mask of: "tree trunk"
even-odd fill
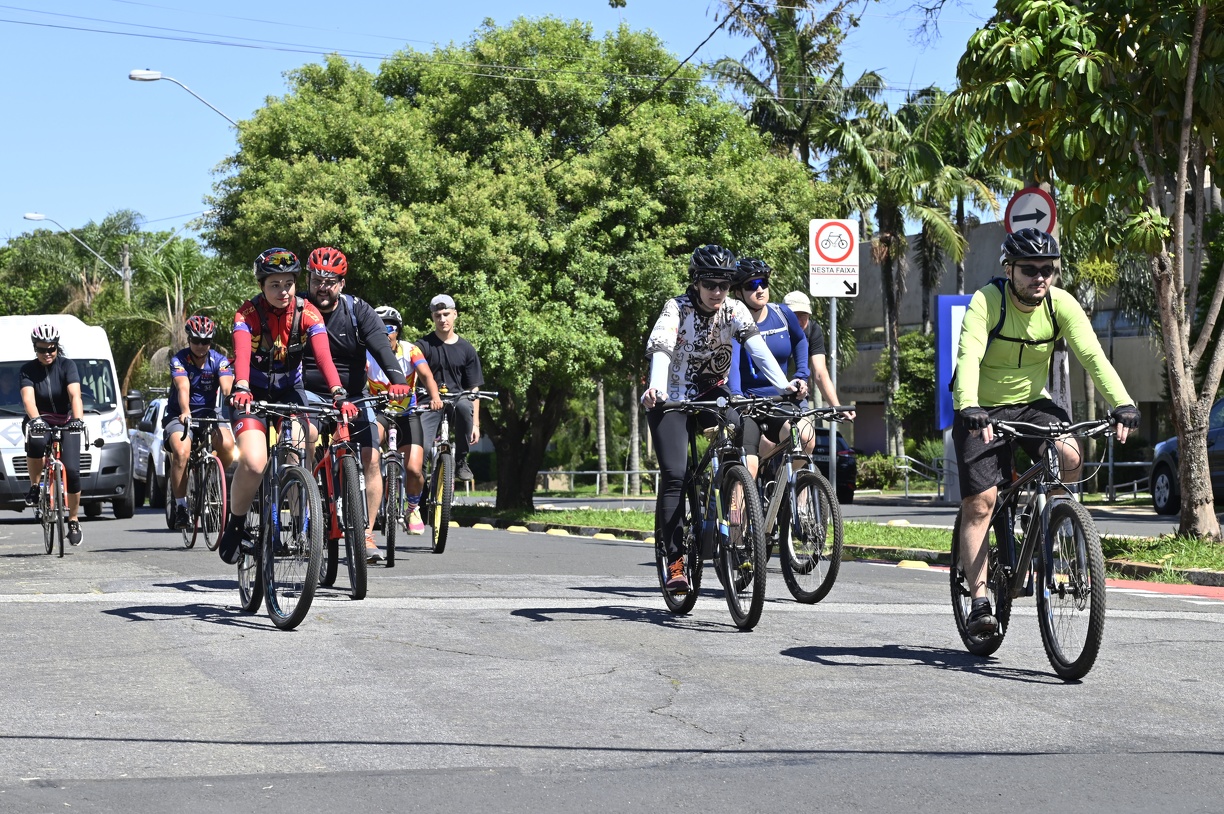
[[[895,262],[891,247],[881,263],[886,338],[886,347],[889,358],[889,377],[885,392],[885,415],[887,430],[888,454],[893,455],[904,455],[904,440],[901,422],[893,418],[893,406],[896,393],[899,388],[899,297],[895,280],[899,273],[894,267]]]
[[[963,196],[957,196],[956,225],[959,234],[967,240],[967,224],[965,212],[965,201]],[[965,292],[965,266],[964,259],[956,260],[956,293],[962,296]]]
[[[597,495],[607,494],[608,489],[607,470],[607,447],[606,424],[605,391],[604,382],[601,377],[597,382],[596,402],[597,414],[597,442],[598,470],[596,488]]]
[[[641,495],[641,475],[637,473],[641,468],[641,446],[640,407],[637,381],[635,377],[632,383],[629,402],[630,415],[630,450],[627,468],[634,474],[630,474],[630,493],[636,496]]]
[[[561,421],[570,392],[555,388],[542,393],[533,385],[522,404],[518,403],[513,395],[504,391],[499,398],[501,407],[496,418],[490,416],[484,420],[497,450],[498,484],[496,509],[534,509],[533,499],[536,477],[541,470],[547,447]]]

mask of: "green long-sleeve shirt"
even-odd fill
[[[975,406],[989,407],[1029,403],[1050,395],[1046,389],[1050,359],[1054,350],[1054,326],[1045,303],[1030,312],[1021,311],[1014,299],[1009,300],[1002,329],[987,348],[988,335],[998,320],[1002,296],[1008,296],[992,283],[977,291],[972,298],[963,320],[957,357],[954,393],[954,409]],[[1113,407],[1134,403],[1104,352],[1082,307],[1069,292],[1053,286],[1051,290],[1052,303],[1060,330],[1060,338],[1064,338],[1099,390]],[[1045,341],[1035,344],[1007,341],[1004,337]]]

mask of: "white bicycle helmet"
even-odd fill
[[[31,335],[32,342],[42,342],[52,344],[58,344],[60,339],[60,335],[57,328],[49,324],[41,324],[34,328]]]
[[[393,324],[402,330],[403,322],[402,317],[399,311],[391,306],[384,305],[375,308],[375,312],[382,320],[385,324]]]

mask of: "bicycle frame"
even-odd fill
[[[323,488],[324,499],[324,510],[329,518],[327,537],[332,540],[343,539],[345,531],[341,523],[349,521],[347,516],[343,518],[334,509],[338,492],[337,473],[340,468],[343,457],[352,456],[357,461],[359,476],[360,492],[363,496],[365,492],[364,474],[361,464],[358,444],[350,438],[349,424],[346,419],[337,423],[335,430],[330,433],[331,437],[312,473]],[[350,507],[344,506],[346,516]],[[324,437],[324,433],[320,432],[320,441]],[[363,521],[361,527],[365,526]]]
[[[725,536],[728,525],[723,515],[717,476],[718,466],[728,463],[743,463],[743,449],[733,444],[727,434],[728,425],[725,408],[731,405],[731,401],[721,398],[712,403],[691,402],[687,405],[672,409],[682,409],[689,413],[686,426],[689,442],[688,464],[684,480],[684,490],[701,510],[703,521],[701,532],[701,548],[702,560],[717,557],[719,535],[714,533],[716,528]],[[696,412],[707,412],[718,417],[719,425],[704,454],[698,453],[696,418]],[[710,514],[711,500],[713,507],[712,523],[707,523],[706,519]],[[699,461],[694,467],[693,461]]]

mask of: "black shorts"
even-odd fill
[[[410,445],[424,447],[423,440],[424,436],[419,413],[394,416],[379,414],[377,420],[386,431],[394,421],[397,434],[397,448]]]
[[[742,424],[743,446],[746,455],[759,456],[760,438],[765,437],[775,444],[779,443],[782,429],[792,419],[779,416],[767,416],[769,417],[755,418],[745,417]]]
[[[957,460],[962,498],[979,494],[1009,480],[1014,464],[1010,457],[1011,446],[1004,440],[997,437],[988,445],[983,443],[981,434],[968,431],[958,410],[954,418],[953,439]],[[1042,399],[1032,403],[986,408],[992,419],[1032,423],[1069,422],[1070,418],[1065,411],[1050,399]],[[1042,454],[1041,448],[1044,442],[1036,439],[1018,441],[1034,461]]]

